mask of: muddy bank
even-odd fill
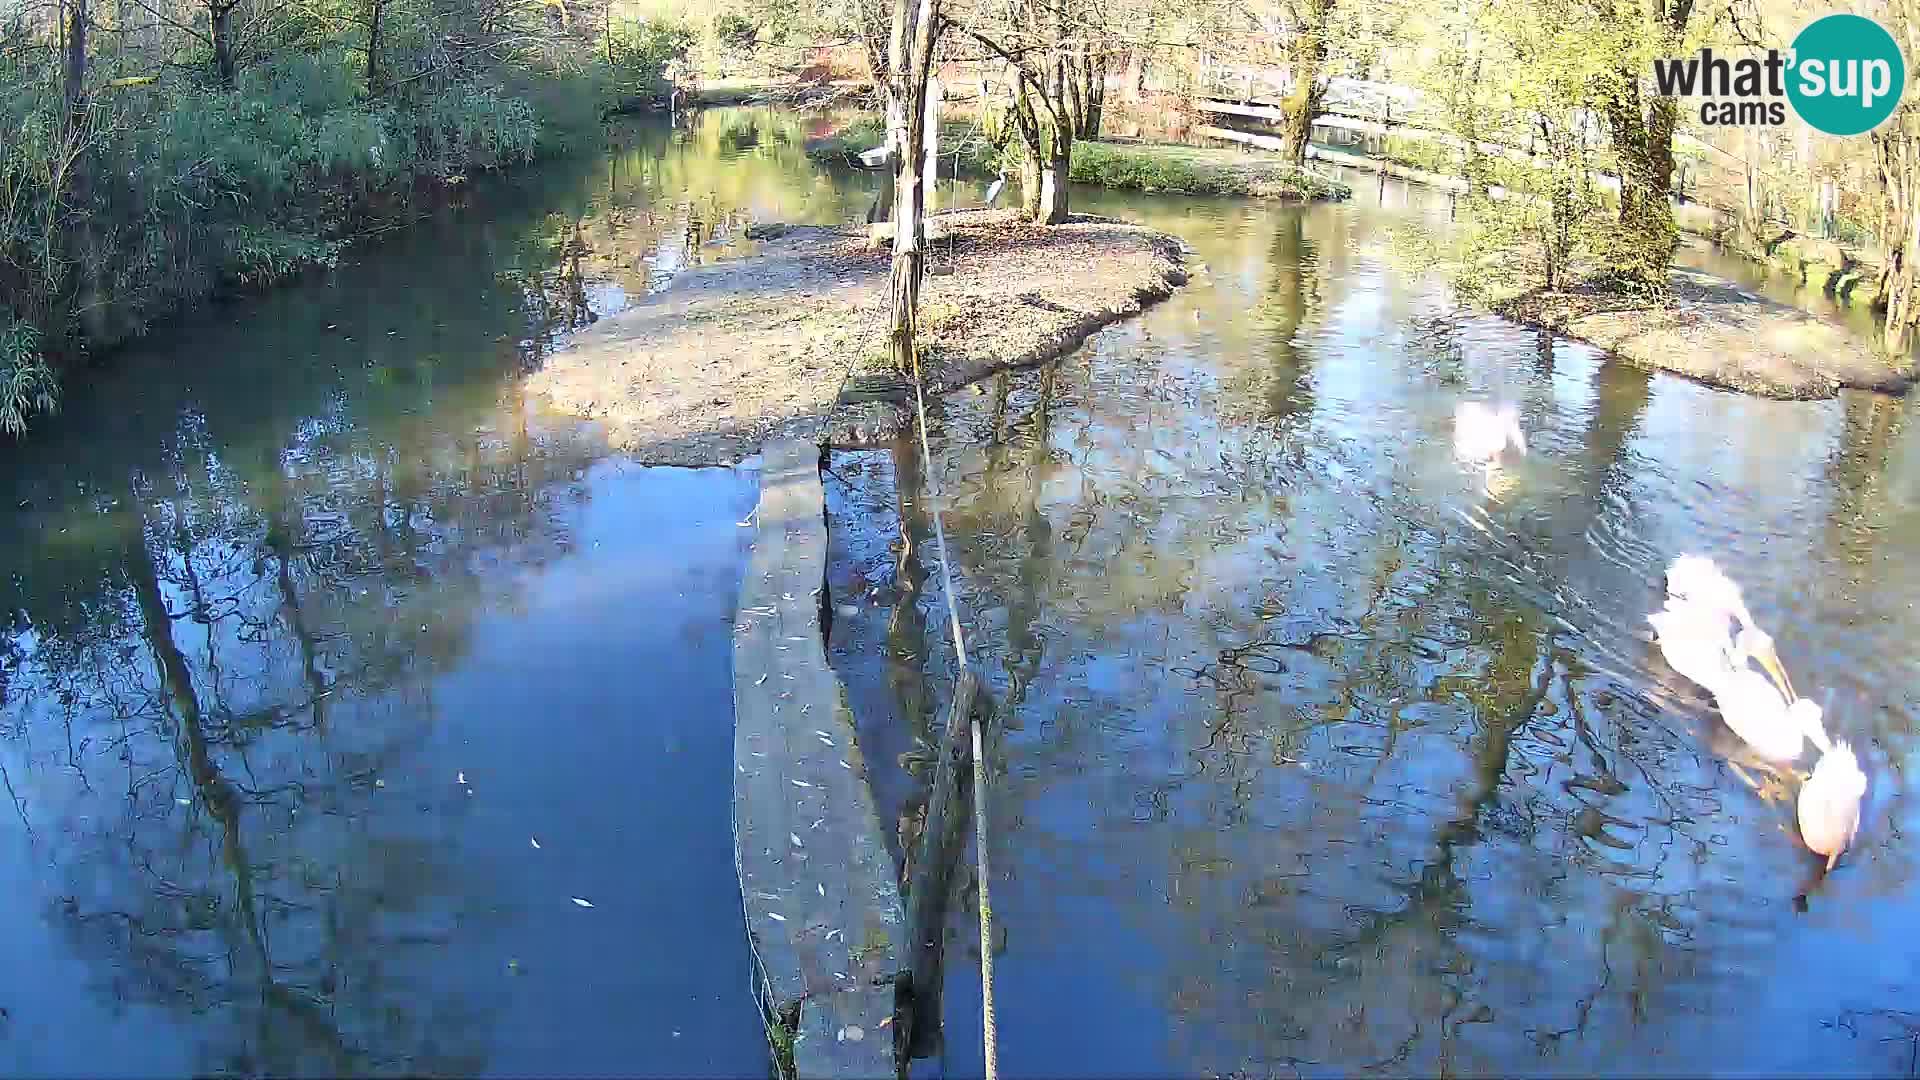
[[[1670,301],[1656,307],[1627,296],[1588,290],[1528,293],[1490,304],[1495,313],[1530,326],[1544,327],[1591,344],[1635,365],[1677,374],[1711,385],[1784,400],[1833,398],[1842,387],[1903,393],[1914,380],[1913,366],[1894,364],[1876,354],[1871,344],[1832,322],[1765,298],[1706,274],[1675,270]]]
[[[612,445],[647,463],[693,465],[735,462],[776,436],[853,446],[881,443],[907,427],[908,385],[894,374],[887,354],[889,249],[870,247],[864,232],[849,228],[772,226],[755,229],[762,248],[745,258],[691,271],[637,306],[594,325],[529,380],[529,391],[559,411],[601,423]],[[1174,237],[1138,226],[1083,216],[1050,229],[1019,223],[1013,210],[940,214],[920,306],[922,361],[933,392],[948,392],[1000,370],[1042,362],[1077,347],[1094,330],[1142,310],[1186,281],[1183,247]]]

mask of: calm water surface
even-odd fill
[[[635,129],[611,152],[475,187],[458,206],[298,288],[219,310],[122,356],[0,468],[8,581],[0,653],[0,942],[0,1075],[352,1074],[765,1075],[768,1058],[751,994],[731,845],[731,626],[754,471],[639,469],[611,460],[589,434],[531,415],[515,383],[571,332],[693,264],[728,254],[738,225],[755,217],[839,220],[865,209],[857,186],[806,166],[800,120],[719,111],[689,130]]]
[[[1587,350],[1449,311],[1435,285],[1392,270],[1385,227],[1427,209],[1418,191],[1361,184],[1356,206],[1304,210],[1084,192],[1086,208],[1141,218],[1186,237],[1208,270],[1174,299],[1061,363],[949,401],[934,452],[975,648],[1006,711],[994,787],[1001,1063],[1011,1076],[1688,1070],[1901,1073],[1911,1068],[1916,892],[1902,770],[1912,751],[1919,450],[1907,406],[1860,397],[1813,405],[1762,402],[1603,364]],[[731,713],[728,634],[755,471],[637,469],[608,456],[590,432],[529,412],[516,381],[575,330],[696,263],[750,251],[738,228],[751,219],[854,220],[868,205],[863,182],[808,165],[799,144],[828,121],[726,109],[677,134],[635,129],[611,152],[510,178],[315,281],[159,336],[86,385],[0,471],[11,573],[0,653],[1,1074],[132,1075],[196,1072],[763,1075],[767,1058],[749,990],[729,832]],[[1795,909],[1812,862],[1722,763],[1712,712],[1657,659],[1641,628],[1667,558],[1695,548],[1734,565],[1802,688],[1834,693],[1832,727],[1868,745],[1875,786],[1860,851]],[[912,454],[838,454],[828,481],[838,616],[831,643],[862,720],[882,804],[910,829],[924,724],[951,684],[931,567],[900,557],[896,521],[928,539]],[[1522,402],[1535,454],[1490,491],[1447,457],[1453,403],[1496,394]],[[977,945],[966,909],[954,912],[947,1051],[924,1071],[978,1074]]]
[[[1920,431],[1907,404],[1857,395],[1826,403],[1772,403],[1605,363],[1591,349],[1450,310],[1436,284],[1395,271],[1387,227],[1428,210],[1418,193],[1389,187],[1380,206],[1368,180],[1356,205],[1303,210],[1087,193],[1082,206],[1132,215],[1188,238],[1209,271],[1173,299],[1046,372],[1020,374],[946,408],[932,466],[947,496],[964,612],[1005,720],[993,793],[996,916],[1005,924],[996,982],[1002,1069],[1083,1075],[1781,1072],[1909,1075],[1914,1063],[1920,908],[1904,774],[1915,750]],[[1737,574],[1803,693],[1827,701],[1833,730],[1868,747],[1873,785],[1858,850],[1796,905],[1816,864],[1793,840],[1789,809],[1757,798],[1723,764],[1730,735],[1652,647],[1642,617],[1661,603],[1664,564],[1687,550],[1714,555]],[[1450,417],[1462,397],[1520,402],[1533,456],[1491,484],[1450,461]],[[978,1074],[977,959],[951,969],[947,1071]],[[937,620],[928,637],[938,684],[952,677]],[[974,915],[960,912],[952,932],[978,952]]]

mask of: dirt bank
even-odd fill
[[[886,350],[889,250],[869,250],[864,232],[838,228],[772,226],[753,231],[765,242],[752,256],[689,272],[638,306],[597,323],[529,380],[529,390],[560,411],[600,422],[613,445],[648,463],[693,465],[737,462],[777,435],[848,445],[873,444],[906,428],[907,385],[892,373]],[[921,299],[922,360],[934,392],[953,390],[1001,369],[1039,363],[1072,349],[1096,329],[1142,310],[1186,280],[1182,245],[1173,237],[1137,226],[1083,216],[1051,229],[1020,224],[1011,210],[942,214]]]
[[[1528,325],[1545,327],[1591,344],[1635,365],[1670,372],[1712,385],[1782,399],[1830,399],[1843,387],[1902,392],[1914,381],[1913,367],[1896,365],[1876,355],[1870,343],[1831,322],[1744,290],[1723,280],[1691,271],[1674,271],[1671,302],[1656,307],[1624,296],[1591,291],[1533,292],[1491,304],[1496,313]]]

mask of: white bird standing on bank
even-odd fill
[[[1831,871],[1844,851],[1851,845],[1858,831],[1861,803],[1867,787],[1867,780],[1851,747],[1843,741],[1835,741],[1818,763],[1799,793],[1797,814],[1802,840],[1809,849],[1827,857],[1826,870]]]

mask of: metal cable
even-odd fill
[[[969,717],[973,763],[972,775],[982,983],[984,1071],[986,1080],[997,1080],[997,1040],[993,988],[993,945],[986,803],[986,766],[979,713],[976,708]],[[918,430],[946,601],[949,614],[949,627],[960,673],[964,674],[969,666],[958,611],[944,531],[937,477],[931,454],[923,389],[924,380],[916,347],[912,349],[913,377]]]

